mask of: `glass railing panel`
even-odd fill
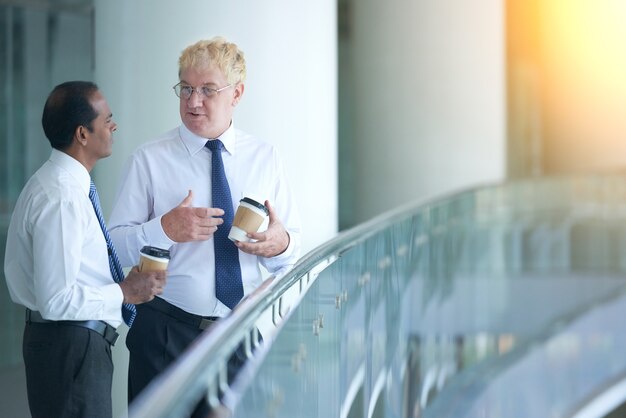
[[[279,335],[272,343],[272,349],[264,360],[261,369],[237,410],[237,416],[297,416],[298,411],[305,411],[312,416],[324,416],[324,411],[334,410],[340,400],[339,385],[340,358],[346,355],[336,349],[341,338],[342,329],[337,318],[336,295],[340,294],[342,283],[340,277],[334,273],[333,265],[321,274],[326,280],[316,280],[307,292],[309,296],[291,311]]]
[[[390,377],[401,376],[404,371],[404,355],[406,348],[404,333],[410,328],[402,309],[409,305],[401,302],[409,282],[407,272],[411,266],[412,228],[410,219],[371,239],[366,244],[343,254],[338,261],[322,271],[302,302],[293,311],[276,340],[246,394],[237,408],[235,417],[261,416],[258,411],[266,411],[257,394],[272,386],[277,394],[276,401],[283,404],[272,410],[272,416],[359,416],[377,407],[376,403],[364,403],[372,397],[388,398],[382,394]],[[397,396],[386,403],[384,407],[399,410],[403,407],[403,396]],[[307,404],[304,398],[317,400],[317,408]],[[306,387],[299,386],[297,382],[308,382]],[[393,264],[392,258],[399,261]]]
[[[572,406],[579,393],[570,396],[565,389],[556,393],[539,380],[536,386],[555,399],[551,405],[524,407],[525,398],[507,404],[507,390],[495,391],[502,398],[493,402],[486,396],[483,405],[467,409],[490,387],[489,379],[525,361],[524,353],[536,344],[550,346],[552,355],[567,354],[567,347],[549,342],[550,337],[558,338],[555,329],[624,289],[626,282],[621,274],[624,264],[624,231],[619,200],[604,194],[605,183],[555,181],[538,187],[528,183],[470,193],[427,205],[346,252],[320,276],[297,310],[308,309],[312,318],[323,310],[324,326],[318,338],[302,343],[306,350],[319,353],[319,364],[311,357],[304,367],[319,370],[317,385],[312,381],[303,393],[289,383],[285,398],[319,397],[319,409],[313,414],[293,403],[275,411],[277,416],[344,416],[409,416],[419,410],[423,416],[480,416],[481,407],[508,416],[526,416]],[[253,416],[259,406],[245,397],[235,416]],[[333,296],[340,305],[333,313],[323,307]],[[263,377],[276,363],[264,364],[258,374]],[[291,335],[280,335],[277,346],[287,345]],[[449,413],[450,405],[460,405]],[[251,384],[264,386],[261,380]]]

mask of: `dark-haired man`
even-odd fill
[[[111,357],[111,346],[117,337],[116,328],[124,321],[131,326],[135,313],[135,304],[149,301],[162,292],[166,279],[165,272],[139,272],[134,267],[125,279],[102,217],[96,190],[89,173],[98,160],[111,154],[113,133],[117,128],[106,100],[94,82],[73,81],[58,85],[50,94],[45,105],[42,118],[43,129],[53,148],[50,157],[29,180],[18,198],[8,231],[5,260],[5,275],[12,300],[26,307],[26,321],[23,344],[29,406],[33,417],[112,417],[111,388],[113,367]]]

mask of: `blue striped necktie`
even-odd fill
[[[124,274],[118,257],[105,224],[101,209],[99,198],[94,182],[91,180],[89,195],[91,201],[99,223],[105,238],[107,246],[110,271],[115,282],[120,284],[124,279]],[[136,307],[132,304],[124,303],[122,307],[122,315],[126,324],[130,327],[136,316]]]
[[[207,141],[206,147],[210,149],[212,154],[212,207],[224,209],[223,224],[219,226],[213,236],[215,257],[216,298],[232,310],[243,297],[243,287],[237,247],[228,237],[234,216],[234,210],[229,185],[225,174],[222,157],[223,144],[219,139]]]

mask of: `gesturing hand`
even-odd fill
[[[259,233],[248,233],[247,236],[257,242],[244,242],[236,241],[235,243],[238,248],[247,253],[268,258],[280,254],[286,250],[289,244],[290,240],[289,234],[276,214],[273,208],[266,199],[265,204],[269,211],[269,221],[267,230]]]
[[[182,202],[177,206],[161,217],[161,224],[166,235],[172,240],[176,242],[202,241],[207,240],[213,235],[219,225],[223,224],[223,219],[218,217],[223,215],[224,211],[218,208],[198,207],[192,207],[193,195],[192,190],[189,190],[188,194]]]

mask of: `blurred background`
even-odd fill
[[[99,163],[93,173],[107,215],[112,204],[125,160],[138,145],[179,124],[178,101],[171,88],[177,81],[177,60],[182,49],[196,40],[221,35],[237,43],[245,53],[249,69],[245,95],[235,114],[236,126],[274,144],[283,158],[303,219],[305,253],[344,230],[400,205],[490,183],[532,177],[622,171],[626,164],[626,57],[625,2],[618,0],[385,0],[321,0],[313,2],[286,0],[210,2],[199,0],[0,0],[0,257],[2,261],[11,211],[23,184],[51,153],[39,121],[46,96],[56,84],[73,79],[94,80],[106,95],[118,126],[113,155]],[[4,280],[0,284],[0,416],[28,417],[21,349],[24,312],[10,301]],[[121,339],[115,347],[116,380],[114,410],[123,415],[125,400],[126,349]]]

